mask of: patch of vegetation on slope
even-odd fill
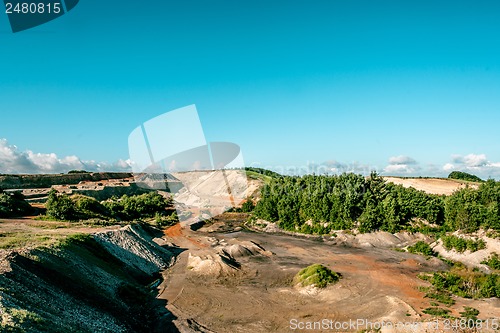
[[[500,275],[493,273],[490,274],[482,273],[476,270],[468,268],[459,264],[457,264],[452,267],[450,271],[445,271],[428,274],[420,274],[419,277],[431,283],[437,292],[448,292],[461,297],[478,299],[481,298],[500,297]]]
[[[441,238],[444,248],[449,251],[454,250],[457,252],[461,253],[468,249],[471,252],[475,252],[482,249],[486,248],[486,243],[481,239],[473,240],[475,239],[467,239],[460,237],[452,235],[442,236]]]
[[[457,171],[452,171],[448,176],[449,179],[463,180],[473,182],[484,182],[482,179],[476,176],[465,172]]]
[[[490,257],[489,257],[480,263],[487,265],[490,268],[496,270],[500,270],[500,258],[498,254],[496,253],[492,253]]]
[[[337,282],[341,277],[341,275],[320,264],[313,264],[299,271],[296,275],[294,279],[294,283],[299,285],[303,287],[309,286],[313,286],[319,288],[323,288],[330,284]]]
[[[174,317],[165,309],[165,304],[155,298],[146,285],[158,277],[158,268],[155,275],[141,269],[135,263],[146,260],[129,251],[130,257],[125,259],[117,256],[106,248],[102,242],[89,235],[76,234],[67,238],[56,247],[35,250],[20,253],[12,252],[7,258],[3,258],[2,266],[9,268],[0,274],[0,309],[4,314],[0,327],[0,331],[25,332],[141,332],[175,331],[171,322]],[[172,254],[151,242],[148,232],[137,226],[122,243],[133,246],[140,234],[141,242],[150,244],[149,249],[157,255],[164,256],[166,261],[171,259]],[[160,322],[164,327],[157,327]],[[140,248],[145,245],[136,244]]]
[[[408,247],[408,251],[411,253],[420,254],[427,256],[434,256],[435,254],[430,245],[423,241],[418,241],[413,245]]]

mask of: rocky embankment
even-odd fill
[[[108,231],[94,234],[71,237],[58,247],[47,249],[4,251],[0,255],[0,331],[25,332],[177,332],[172,322],[175,318],[165,307],[165,301],[156,299],[156,286],[159,282],[160,272],[170,266],[176,257],[171,248],[158,245],[156,230],[138,225],[129,225],[118,230]]]

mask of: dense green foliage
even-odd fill
[[[251,199],[247,199],[242,205],[241,210],[241,212],[249,213],[250,212],[255,208],[255,205]]]
[[[445,204],[445,224],[449,230],[462,230],[466,232],[470,232],[478,230],[480,226],[497,230],[500,230],[500,183],[490,179],[480,185],[478,189],[466,188],[457,191],[446,199]]]
[[[454,249],[456,251],[460,253],[464,252],[466,250],[473,252],[486,248],[486,243],[482,239],[474,240],[470,239],[466,239],[452,235],[447,236],[443,236],[441,239],[446,250],[450,250]]]
[[[0,190],[0,217],[13,217],[22,216],[28,214],[32,212],[32,207],[25,200],[24,196],[20,192],[16,192],[6,193]]]
[[[262,198],[258,203],[254,211],[257,217],[273,222],[278,222],[281,227],[287,230],[316,231],[320,230],[325,233],[332,229],[349,229],[358,226],[361,232],[376,230],[383,230],[395,232],[406,227],[412,218],[421,218],[433,223],[442,223],[444,218],[444,202],[443,197],[388,183],[374,173],[368,178],[350,173],[337,176],[321,176],[311,175],[300,177],[282,177],[274,179],[262,189]],[[311,220],[313,227],[304,226],[305,222]]]
[[[476,182],[482,182],[484,181],[480,178],[476,176],[465,172],[458,171],[454,171],[450,173],[448,177],[449,179],[453,179],[469,181]]]
[[[125,195],[118,199],[112,199],[104,202],[103,205],[115,216],[123,220],[132,220],[145,217],[155,217],[156,213],[164,213],[168,204],[165,198],[156,192],[143,193],[145,194],[131,196]]]
[[[435,253],[434,252],[430,246],[430,245],[423,241],[419,241],[413,245],[408,247],[408,251],[412,253],[421,254],[428,256],[434,256]]]
[[[441,226],[448,231],[461,230],[467,232],[477,231],[480,227],[500,230],[500,183],[492,180],[482,183],[478,189],[464,188],[447,197],[427,193],[386,182],[373,172],[368,178],[353,174],[329,176],[324,175],[284,176],[272,179],[261,191],[262,198],[255,207],[254,212],[257,217],[273,222],[277,222],[283,229],[308,233],[327,233],[332,230],[359,228],[361,232],[380,230],[395,232],[404,229],[412,230],[412,224],[417,221],[425,221],[434,225],[433,230]]]
[[[341,275],[320,264],[313,264],[299,271],[295,277],[294,282],[303,286],[315,285],[315,287],[322,288],[326,287],[329,284],[333,283],[337,281],[341,278]]]
[[[46,204],[47,216],[54,219],[71,221],[95,218],[102,219],[116,219],[128,221],[136,219],[158,217],[166,214],[166,209],[169,203],[164,197],[155,192],[146,193],[139,195],[129,196],[125,195],[120,198],[113,198],[102,203],[92,198],[80,195],[76,195],[71,197],[65,194],[59,194],[53,189],[49,194]]]

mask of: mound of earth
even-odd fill
[[[150,239],[143,228],[138,225],[128,225],[118,230],[96,233],[93,238],[112,254],[136,269],[149,275],[153,274],[168,267],[172,264],[174,258],[174,254]]]
[[[194,255],[190,252],[189,255],[187,265],[187,269],[199,275],[217,276],[234,273],[240,268],[240,264],[231,257],[218,254]]]
[[[220,252],[225,255],[229,256],[233,258],[244,257],[251,256],[260,254],[268,256],[272,254],[268,251],[267,251],[262,247],[258,244],[252,241],[243,241],[243,242],[231,244],[232,245],[225,246],[220,249]]]
[[[234,273],[241,268],[242,264],[236,259],[259,255],[269,256],[273,254],[258,244],[252,241],[239,241],[232,239],[228,245],[224,239],[220,240],[213,238],[208,238],[208,241],[212,244],[212,249],[208,250],[202,250],[198,253],[194,254],[190,252],[188,257],[187,268],[191,271],[201,275],[219,276]]]

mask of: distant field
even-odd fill
[[[478,183],[471,182],[452,179],[440,178],[410,178],[388,177],[383,177],[386,181],[401,185],[405,187],[412,187],[419,190],[432,194],[445,195],[451,195],[455,191],[459,189],[464,188],[467,186],[474,188],[478,188]]]

